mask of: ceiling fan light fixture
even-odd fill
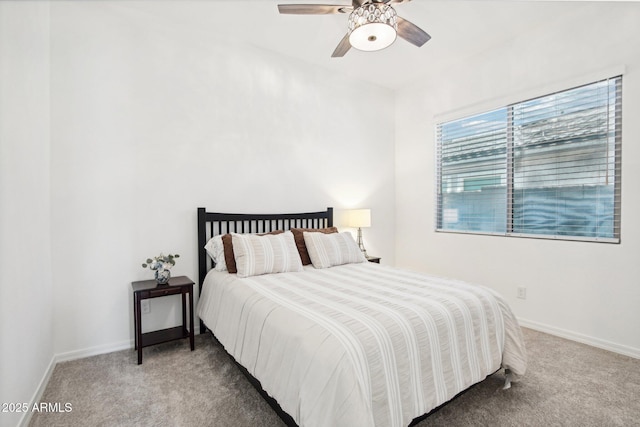
[[[349,17],[349,42],[351,46],[359,50],[366,51],[375,51],[383,49],[389,46],[395,41],[397,34],[397,15],[395,10],[390,6],[384,3],[367,3],[353,10]]]

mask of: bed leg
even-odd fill
[[[512,373],[510,369],[506,368],[505,369],[505,381],[504,385],[502,389],[505,390],[509,389],[511,386],[512,377]]]

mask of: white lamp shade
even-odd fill
[[[357,209],[348,211],[347,218],[347,226],[355,228],[366,227],[371,227],[371,209]]]

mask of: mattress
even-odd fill
[[[244,278],[224,272],[210,271],[205,280],[197,309],[198,315],[230,354],[261,382],[262,386],[301,427],[327,426],[382,426],[386,427],[407,426],[415,418],[428,412],[501,368],[509,369],[517,378],[526,371],[526,353],[519,324],[505,300],[489,288],[366,262],[320,269],[309,266],[302,272],[273,274]]]

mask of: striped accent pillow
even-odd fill
[[[302,263],[292,233],[289,231],[275,235],[268,235],[240,234],[232,233],[233,250],[237,269],[237,273],[239,277],[247,277],[273,273],[303,271]]]
[[[312,264],[305,244],[303,232],[319,232],[327,234],[334,233],[338,233],[338,229],[335,227],[328,227],[326,228],[317,229],[309,228],[292,228],[291,230],[293,234],[295,242],[297,246],[303,265],[307,265]]]
[[[340,233],[327,234],[315,232],[303,232],[304,239],[312,263],[314,267],[319,269],[344,264],[366,262],[366,259],[350,233],[346,232]]]

